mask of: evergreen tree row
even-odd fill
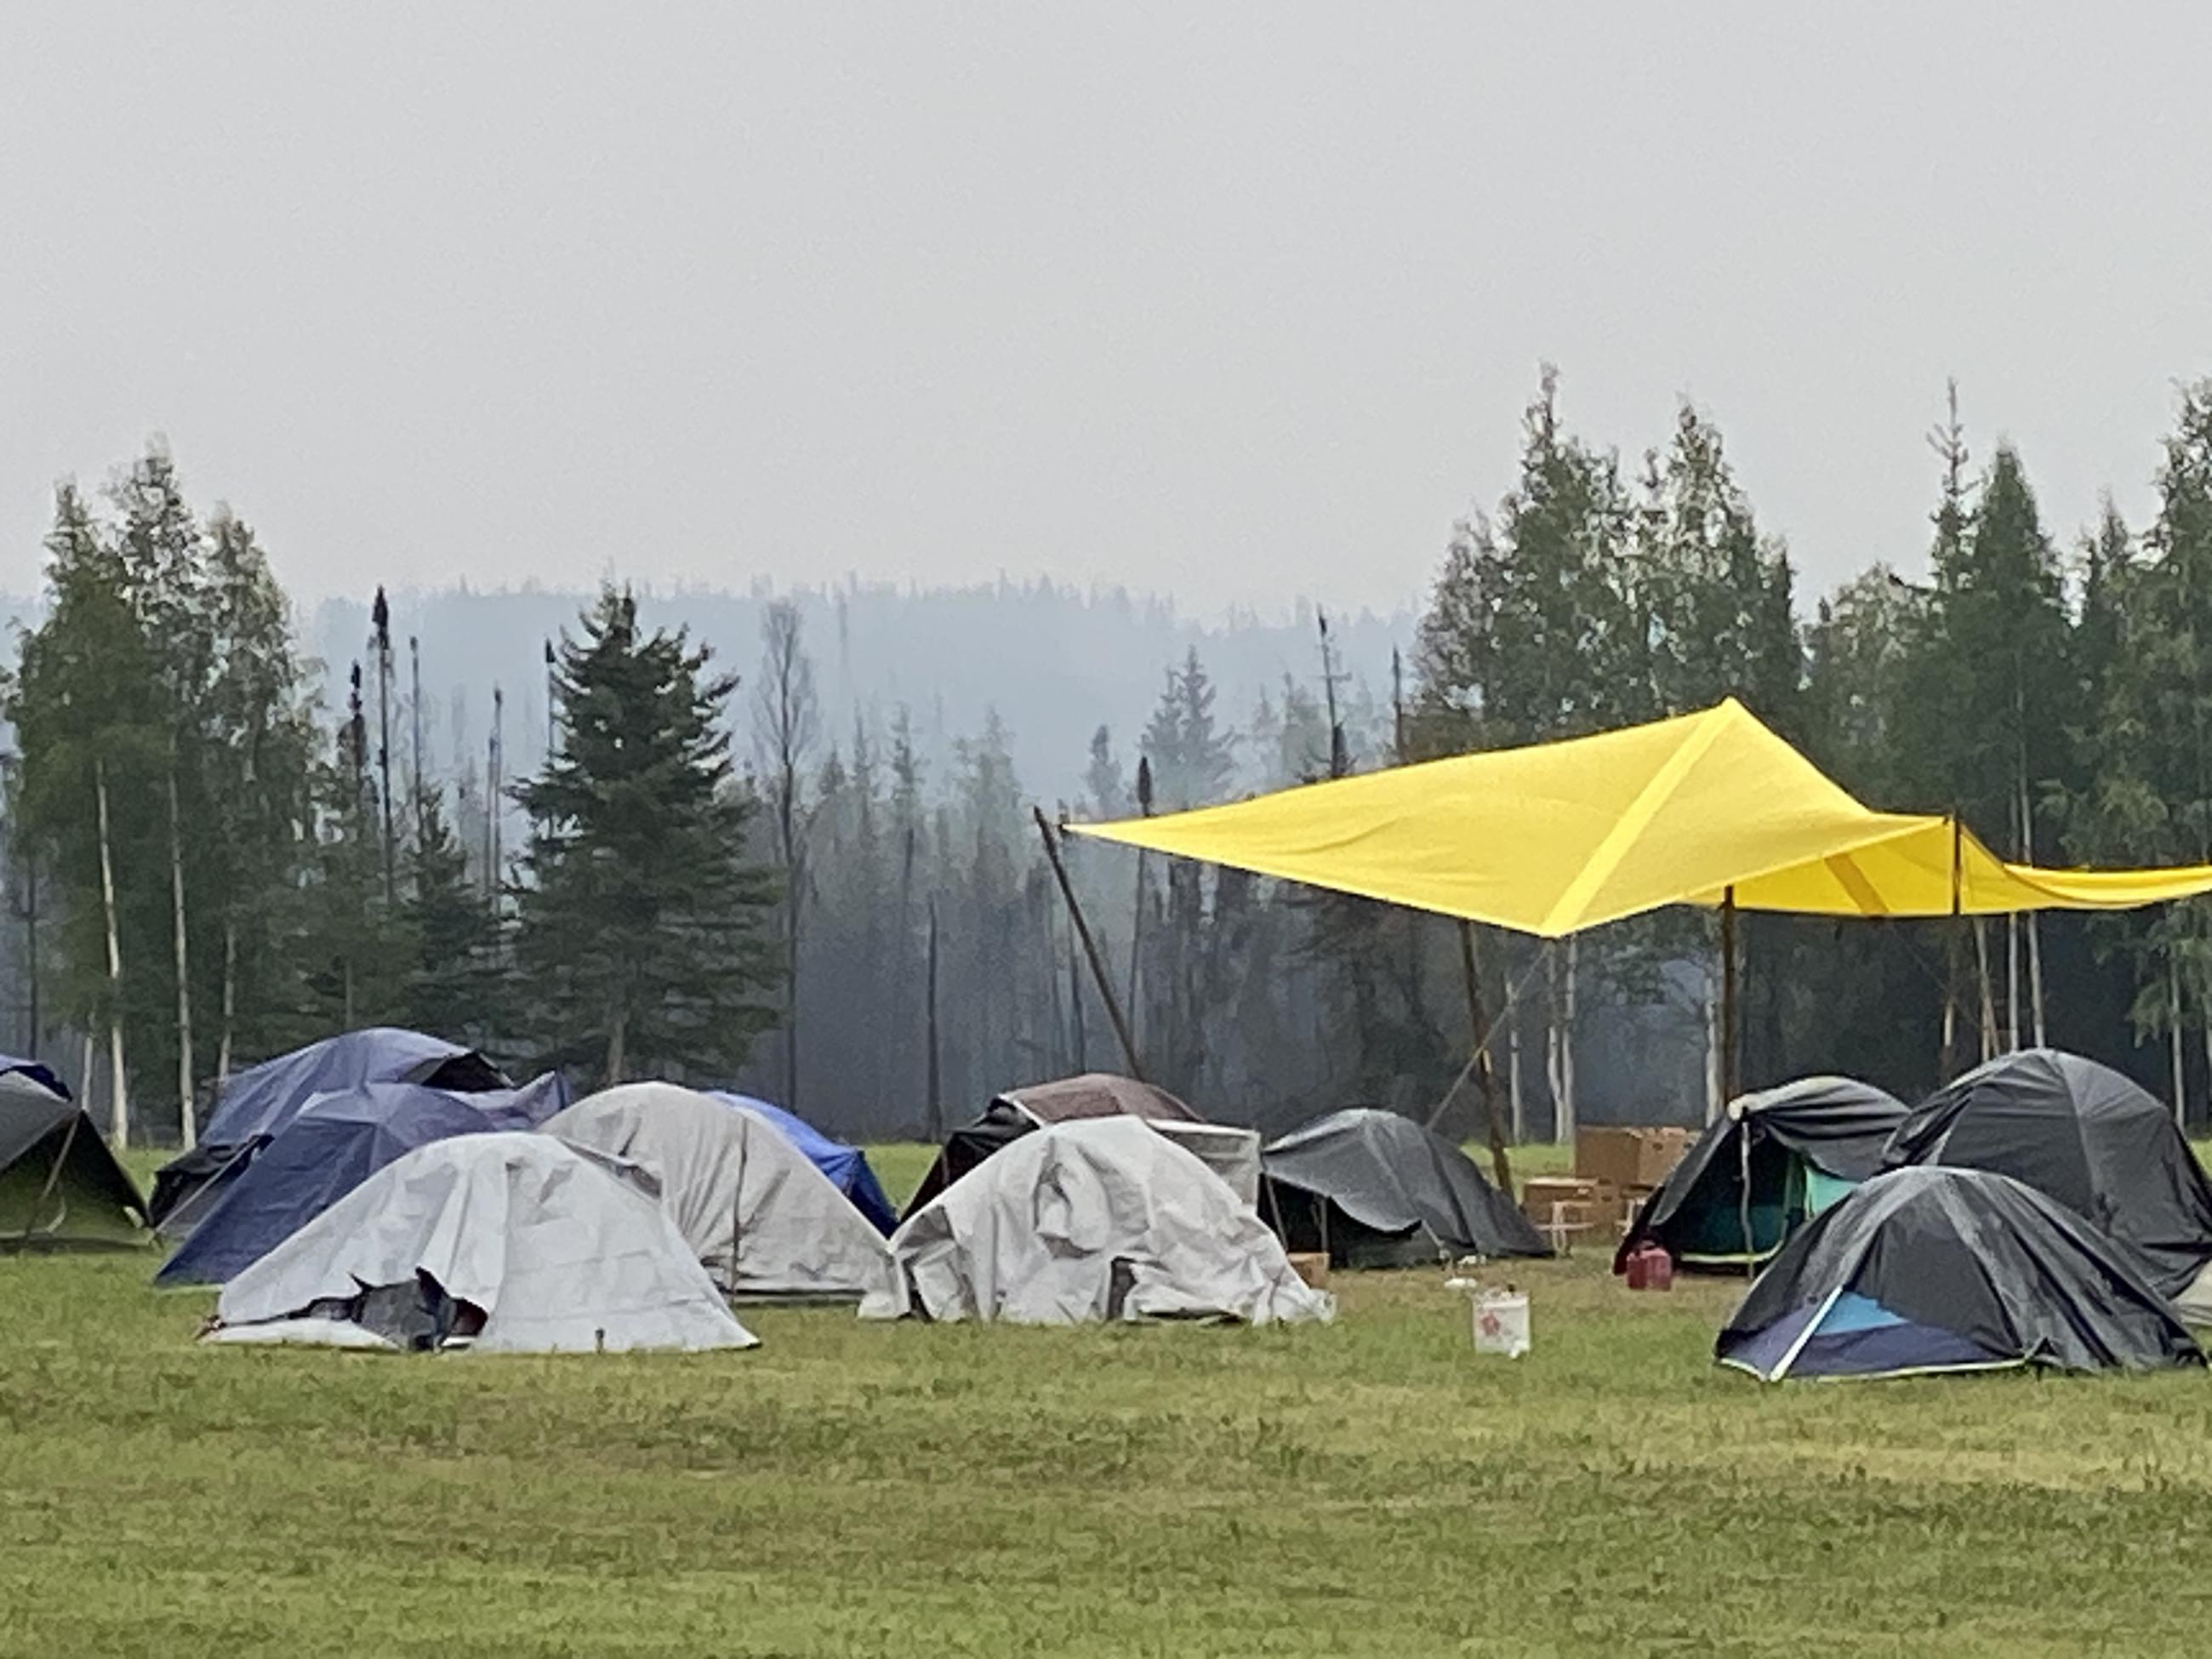
[[[534,776],[425,760],[419,663],[402,669],[381,595],[342,708],[325,709],[253,531],[227,508],[198,516],[158,448],[93,499],[64,485],[46,545],[50,604],[7,684],[12,1028],[127,1108],[157,1133],[190,1132],[189,1105],[234,1066],[342,1026],[388,1019],[477,1042],[517,1066],[562,1065],[580,1085],[648,1073],[745,1085],[850,1133],[917,1133],[968,1115],[999,1088],[1085,1066],[1139,1067],[1222,1116],[1273,1123],[1353,1100],[1391,1105],[1472,1133],[1488,1097],[1522,1134],[1564,1131],[1576,1118],[1693,1117],[1717,1084],[1711,919],[1679,913],[1635,920],[1558,947],[1086,842],[1060,844],[1091,946],[1070,925],[1000,715],[926,768],[905,708],[878,708],[825,732],[797,608],[771,605],[744,680],[684,633],[642,628],[629,595],[610,588],[547,653],[553,729]],[[1954,401],[1931,435],[1930,536],[1802,608],[1789,551],[1759,520],[1715,424],[1690,405],[1633,465],[1572,430],[1549,370],[1529,407],[1513,486],[1453,531],[1407,657],[1385,691],[1339,672],[1323,618],[1310,663],[1243,709],[1224,709],[1197,650],[1164,665],[1152,718],[1133,735],[1099,727],[1046,818],[1166,811],[1403,760],[1579,734],[1739,697],[1874,806],[1957,812],[1992,848],[2051,863],[2212,862],[2212,385],[2185,389],[2159,465],[2156,514],[2132,528],[2112,509],[2074,538],[2051,530],[2017,452],[1972,453]],[[1747,916],[1740,1075],[1749,1084],[1840,1068],[1910,1094],[2006,1045],[2049,1040],[2099,1054],[2189,1100],[2212,1086],[2212,904],[2118,917],[1867,924]]]

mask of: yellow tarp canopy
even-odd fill
[[[1876,812],[1863,805],[1732,698],[1709,710],[1577,739],[1453,757],[1297,787],[1237,803],[1157,817],[1066,826],[1074,833],[1553,938],[1677,902],[1718,906],[1732,892],[1738,908],[1869,917],[1990,914],[2049,908],[2118,908],[2212,890],[2212,868],[2064,872],[2007,865],[1947,817]]]

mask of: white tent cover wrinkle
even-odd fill
[[[248,1340],[252,1328],[281,1322],[287,1340],[311,1340],[320,1309],[428,1277],[450,1297],[480,1309],[486,1317],[472,1346],[484,1352],[702,1350],[755,1346],[667,1218],[643,1172],[538,1133],[507,1132],[453,1138],[421,1146],[388,1165],[228,1283],[218,1301],[216,1340]]]
[[[975,1320],[1046,1324],[1174,1318],[1232,1319],[1255,1324],[1331,1319],[1334,1298],[1304,1284],[1291,1268],[1281,1244],[1237,1194],[1197,1157],[1136,1119],[1118,1116],[1042,1127],[999,1152],[906,1221],[889,1242],[902,1273],[892,1286],[862,1301],[861,1317],[890,1319],[916,1312],[935,1321]]]
[[[670,1083],[645,1082],[620,1085],[588,1097],[548,1120],[542,1130],[576,1146],[619,1158],[641,1168],[657,1182],[666,1212],[714,1281],[732,1296],[856,1298],[888,1291],[896,1277],[884,1240],[848,1198],[769,1121],[745,1109]]]

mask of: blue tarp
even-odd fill
[[[384,1082],[435,1083],[438,1086],[498,1087],[506,1082],[490,1066],[460,1044],[400,1028],[373,1027],[331,1037],[239,1072],[230,1079],[199,1138],[216,1146],[235,1146],[281,1130],[309,1099],[319,1094]],[[464,1064],[450,1068],[471,1073],[467,1080],[433,1076],[457,1060]]]
[[[461,1094],[406,1083],[374,1083],[317,1096],[297,1112],[206,1212],[185,1243],[155,1276],[159,1285],[225,1283],[392,1161],[417,1146],[459,1134],[533,1127],[559,1105],[559,1079],[550,1073],[521,1090]]]
[[[897,1225],[897,1214],[860,1149],[830,1139],[800,1117],[764,1101],[730,1091],[708,1091],[711,1097],[752,1112],[768,1120],[842,1192],[867,1220],[887,1237]]]

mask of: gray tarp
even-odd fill
[[[1289,1189],[1312,1194],[1382,1240],[1363,1250],[1340,1224],[1310,1240],[1299,1236],[1297,1248],[1320,1248],[1319,1237],[1327,1237],[1334,1258],[1351,1265],[1367,1265],[1367,1260],[1413,1262],[1449,1254],[1492,1256],[1549,1256],[1551,1249],[1511,1199],[1498,1191],[1458,1146],[1401,1115],[1370,1109],[1350,1109],[1326,1115],[1272,1142],[1264,1152],[1264,1171],[1276,1187],[1279,1209]],[[1286,1229],[1298,1218],[1285,1215]]]
[[[219,1340],[254,1340],[256,1327],[280,1321],[303,1340],[331,1310],[390,1287],[414,1287],[425,1274],[444,1295],[484,1314],[477,1349],[525,1352],[748,1347],[757,1340],[734,1318],[653,1194],[644,1175],[538,1133],[505,1132],[437,1140],[393,1162],[229,1282],[218,1302]]]
[[[669,1083],[647,1082],[623,1085],[588,1097],[546,1121],[543,1132],[636,1164],[654,1178],[677,1227],[714,1281],[732,1295],[855,1297],[887,1291],[896,1278],[884,1239],[849,1200],[770,1121],[745,1109]]]
[[[973,1319],[1054,1324],[1154,1317],[1230,1317],[1254,1323],[1329,1319],[1334,1299],[1306,1285],[1291,1269],[1280,1243],[1224,1182],[1195,1157],[1136,1119],[1121,1117],[1065,1123],[1024,1135],[976,1168],[903,1223],[890,1241],[902,1275],[893,1287],[862,1302],[863,1318],[894,1318],[915,1311],[939,1321]]]

